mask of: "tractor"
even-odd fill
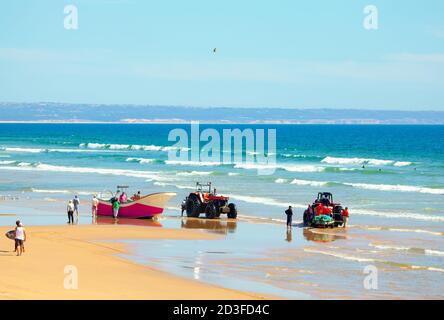
[[[335,227],[342,226],[344,223],[343,214],[342,216],[343,208],[340,203],[335,203],[333,199],[333,195],[329,192],[319,192],[315,200],[312,205],[313,210],[315,211],[317,206],[321,204],[325,207],[330,208],[332,213],[332,217],[331,217],[330,221],[322,221],[322,219],[314,219],[309,223],[313,226],[318,227]],[[304,221],[306,220],[304,216]]]
[[[227,218],[236,219],[237,217],[237,212],[236,205],[232,203],[228,203],[229,197],[216,194],[216,189],[212,189],[212,184],[209,182],[205,184],[197,182],[196,185],[196,191],[189,194],[183,202],[182,210],[186,211],[187,216],[198,218],[203,213],[205,213],[206,218],[211,219],[218,218],[222,214],[227,214]]]

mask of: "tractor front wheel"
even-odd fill
[[[216,218],[217,214],[217,209],[215,205],[211,203],[207,205],[205,211],[206,218],[211,219],[212,219]]]
[[[235,204],[231,203],[228,206],[230,210],[228,214],[227,213],[228,218],[232,219],[236,219],[237,217],[237,209]]]
[[[199,199],[198,201],[197,197],[191,197],[193,198],[189,198],[186,204],[186,209],[187,217],[193,217],[198,218],[200,214],[200,209],[201,205]]]

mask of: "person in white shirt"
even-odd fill
[[[24,251],[24,243],[26,240],[26,234],[25,230],[23,226],[19,220],[16,221],[15,236],[15,251],[17,252],[17,256],[21,256]]]
[[[74,225],[74,218],[73,216],[75,208],[72,200],[69,200],[67,207],[68,220],[68,224],[70,224],[72,222]]]
[[[92,215],[94,218],[97,214],[97,210],[99,202],[99,201],[96,196],[97,195],[94,195],[92,201]]]

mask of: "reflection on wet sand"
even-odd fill
[[[287,229],[286,234],[286,240],[287,242],[291,242],[292,240],[292,231],[291,229]]]
[[[207,230],[211,232],[222,234],[233,233],[236,231],[237,224],[236,220],[214,219],[187,218],[186,218],[181,219],[181,227],[189,229],[203,229]]]
[[[303,231],[304,238],[309,241],[322,242],[331,242],[336,240],[345,239],[347,238],[346,234],[342,235],[340,234],[330,233],[331,230],[323,230],[311,228],[304,228]]]
[[[105,217],[99,216],[95,218],[93,218],[93,224],[106,225],[112,224],[115,225],[128,225],[139,226],[158,227],[162,227],[162,225],[159,221],[152,219],[135,219],[121,218],[115,219],[111,217]]]

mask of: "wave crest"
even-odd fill
[[[384,166],[388,166],[392,165],[398,167],[408,166],[412,165],[412,162],[403,161],[385,160],[379,159],[357,158],[358,157],[350,158],[344,158],[327,156],[320,162],[328,164],[349,165],[361,165]]]

